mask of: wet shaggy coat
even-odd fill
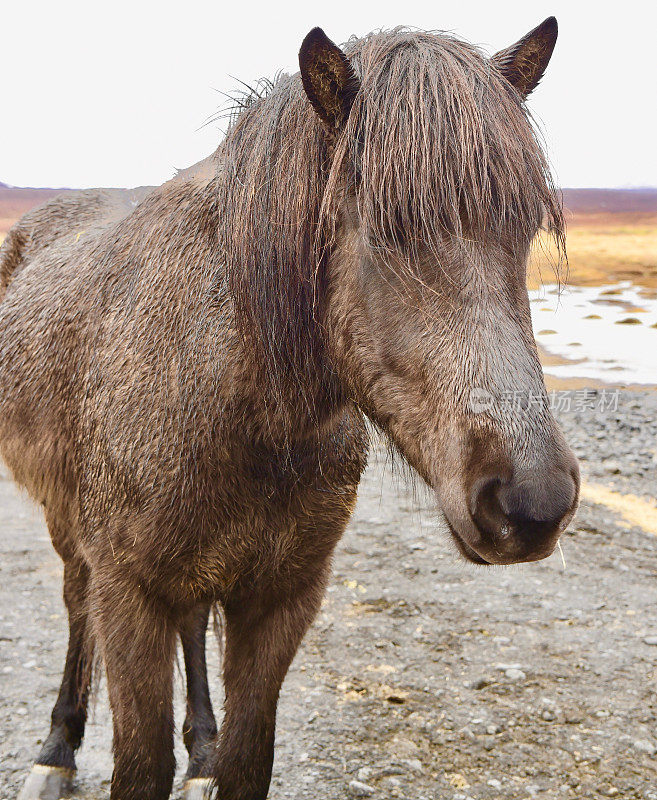
[[[0,449],[15,478],[43,506],[55,546],[65,561],[69,611],[89,654],[96,643],[104,657],[114,720],[113,799],[167,797],[173,776],[172,658],[177,632],[197,606],[219,600],[226,614],[225,711],[221,732],[206,768],[224,800],[260,800],[268,793],[277,695],[289,663],[322,598],[333,550],[353,509],[368,447],[362,407],[394,438],[375,406],[373,390],[388,378],[375,370],[377,352],[363,353],[352,338],[361,312],[345,292],[361,278],[339,273],[343,254],[364,241],[383,263],[423,286],[417,256],[429,254],[439,264],[462,263],[473,239],[492,236],[499,248],[520,260],[544,215],[560,237],[563,223],[546,165],[517,90],[476,49],[449,37],[397,30],[352,41],[345,49],[357,79],[348,120],[331,131],[309,103],[299,75],[282,77],[267,96],[246,105],[213,158],[144,196],[98,191],[67,195],[25,216],[0,249],[0,276],[5,295],[0,306]],[[358,369],[364,364],[375,374],[364,381]]]
[[[261,397],[234,322],[233,301],[217,281],[216,230],[216,185],[213,181],[176,183],[152,194],[124,220],[105,229],[75,228],[23,267],[0,306],[3,346],[0,358],[0,380],[4,386],[0,427],[3,455],[17,480],[44,506],[55,546],[73,573],[90,571],[75,613],[94,617],[84,634],[99,643],[107,664],[112,709],[128,716],[116,723],[130,734],[145,722],[137,697],[118,696],[118,676],[127,672],[160,684],[149,697],[157,714],[157,692],[162,692],[161,705],[170,704],[171,678],[159,662],[161,651],[172,650],[176,631],[186,612],[202,601],[219,600],[225,605],[229,622],[248,628],[242,617],[280,608],[277,634],[285,644],[263,668],[277,674],[284,670],[321,600],[331,552],[350,516],[365,458],[364,426],[359,414],[348,406],[318,433],[310,432],[281,455],[280,446],[262,426]],[[169,718],[153,754],[139,753],[145,771],[154,765],[170,781],[166,755],[174,729]],[[83,213],[90,203],[113,215],[113,198],[85,193],[79,197]],[[234,667],[228,647],[225,669],[249,670],[248,660],[236,655]],[[227,719],[232,701],[241,714],[252,699],[234,695],[227,700]],[[115,796],[132,796],[127,787],[118,787]],[[115,750],[120,747],[120,734],[115,730]]]

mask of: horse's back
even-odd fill
[[[133,190],[113,189],[94,189],[64,192],[45,203],[27,212],[12,226],[0,248],[0,299],[4,296],[10,284],[25,266],[46,250],[56,244],[75,243],[83,234],[90,236],[101,231],[129,214],[136,205],[151,191],[153,187],[141,187]]]

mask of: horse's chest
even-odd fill
[[[355,502],[356,485],[330,489],[301,489],[286,495],[270,487],[247,508],[232,509],[232,514],[225,511],[221,522],[206,530],[186,553],[180,553],[177,567],[169,571],[175,594],[197,598],[225,599],[239,588],[261,586],[264,591],[282,581],[297,578],[312,564],[316,557],[332,549],[343,531]]]
[[[91,561],[117,560],[141,582],[152,586],[174,604],[228,596],[237,585],[260,582],[266,586],[305,569],[334,546],[348,520],[365,460],[364,441],[356,418],[347,420],[330,436],[283,452],[248,442],[207,437],[189,439],[193,447],[160,447],[148,457],[127,459],[123,449],[105,447],[102,458],[89,459],[85,472],[85,492],[81,494],[89,532],[87,548]]]
[[[316,455],[311,462],[272,462],[253,461],[245,468],[235,470],[216,483],[216,495],[208,504],[214,511],[209,524],[205,526],[193,552],[193,563],[189,565],[189,575],[196,592],[221,597],[245,582],[269,584],[309,568],[313,561],[332,549],[342,533],[355,503],[357,487],[364,463],[363,453],[355,451],[346,459],[321,459]]]

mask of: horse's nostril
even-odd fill
[[[552,474],[542,476],[538,475],[525,479],[515,480],[501,486],[498,493],[498,501],[505,516],[520,528],[529,526],[538,527],[546,530],[558,528],[563,520],[571,510],[575,502],[577,490],[577,485],[572,475],[565,471],[556,471]]]
[[[558,529],[574,505],[577,491],[577,479],[566,471],[556,471],[543,477],[535,476],[507,481],[500,478],[482,478],[473,485],[470,500],[470,509],[473,520],[484,535],[492,536],[500,544],[513,536],[533,540],[553,534]]]
[[[500,536],[505,538],[512,534],[512,528],[499,503],[498,495],[502,482],[500,478],[482,478],[474,484],[471,492],[470,503],[470,511],[473,519],[482,532]]]

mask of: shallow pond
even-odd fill
[[[632,384],[657,385],[657,293],[653,290],[635,286],[628,282],[608,286],[590,287],[546,285],[529,293],[534,330],[537,342],[544,351],[559,358],[545,359],[544,370],[547,374],[560,378],[582,378],[616,384]]]

